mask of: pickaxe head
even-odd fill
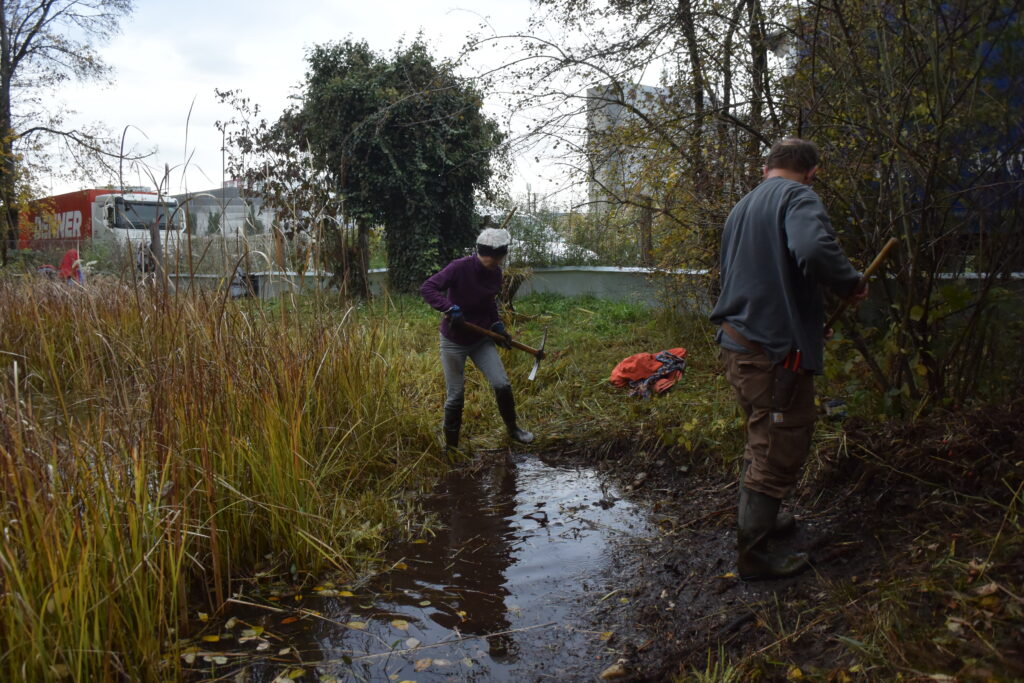
[[[535,380],[541,360],[545,358],[544,350],[546,343],[547,331],[545,328],[541,344],[536,351],[534,364],[528,376],[528,380],[532,381]]]

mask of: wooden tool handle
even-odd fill
[[[865,285],[870,277],[880,266],[892,250],[898,245],[899,240],[894,237],[889,239],[871,263],[865,270],[862,275],[854,292],[860,291]],[[829,329],[833,327],[841,315],[849,305],[849,300],[844,300],[828,320],[824,327],[826,334]]]
[[[499,342],[504,343],[508,340],[502,335],[464,320],[463,327],[474,332],[487,336]],[[538,350],[511,339],[510,345],[515,348],[526,352],[534,356],[538,356]]]

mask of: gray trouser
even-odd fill
[[[461,345],[440,336],[440,349],[441,361],[446,383],[445,409],[461,408],[464,397],[465,367],[467,356],[478,367],[494,390],[511,386],[508,377],[494,343],[487,337],[471,345]]]

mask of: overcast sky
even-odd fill
[[[78,113],[78,120],[102,122],[118,136],[129,125],[128,143],[158,148],[152,164],[161,170],[165,163],[179,169],[172,172],[172,191],[209,189],[222,184],[221,137],[214,124],[233,115],[230,109],[216,101],[214,89],[238,89],[260,105],[268,118],[276,117],[305,74],[304,51],[314,44],[349,38],[366,40],[377,52],[390,52],[403,37],[409,43],[421,29],[437,58],[458,56],[468,34],[480,32],[484,21],[506,33],[525,29],[532,9],[529,0],[226,0],[137,0],[135,11],[123,24],[121,33],[99,48],[102,56],[114,70],[112,87],[89,85],[65,87],[59,97]],[[463,72],[466,76],[488,67],[485,56],[474,57]],[[53,193],[78,189],[77,185],[51,181]],[[516,189],[538,180],[526,177],[526,170],[512,184]],[[151,185],[150,180],[138,175],[124,182]],[[185,157],[195,151],[186,173],[181,171]]]

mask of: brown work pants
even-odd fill
[[[749,489],[780,499],[785,498],[796,485],[809,452],[816,415],[813,375],[802,373],[798,375],[788,405],[779,405],[783,410],[773,410],[773,394],[776,367],[763,353],[739,353],[722,347],[720,357],[725,365],[726,378],[734,388],[739,403],[747,417],[745,459],[748,465],[743,485]]]

